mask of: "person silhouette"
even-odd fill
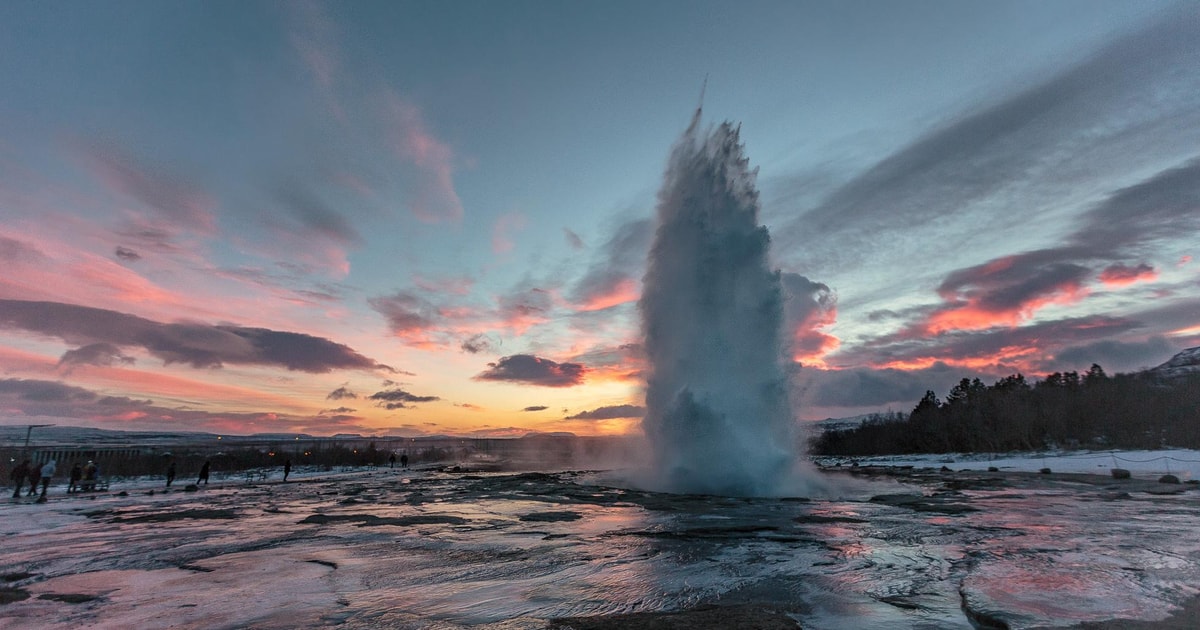
[[[209,481],[210,467],[210,463],[207,459],[202,466],[200,470],[198,479],[197,484],[198,485],[202,482],[207,486]]]

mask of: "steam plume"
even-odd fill
[[[791,416],[784,363],[783,302],[780,274],[769,268],[769,233],[758,221],[758,194],[755,187],[756,171],[749,168],[740,143],[738,128],[727,122],[706,133],[699,132],[700,109],[672,152],[657,207],[658,224],[639,303],[649,369],[643,426],[655,457],[657,484],[667,491],[735,495],[762,495],[783,492],[797,460],[795,427]]]

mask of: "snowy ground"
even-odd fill
[[[855,463],[867,465],[934,467],[946,466],[955,470],[985,470],[993,465],[1003,471],[1019,471],[1034,472],[1047,467],[1056,472],[1085,473],[1107,475],[1112,468],[1128,469],[1136,477],[1157,478],[1165,474],[1173,474],[1183,481],[1200,478],[1200,451],[1183,449],[1152,451],[1061,451],[1038,453],[953,454],[947,455],[906,455],[846,458],[819,458],[823,465],[848,465]]]
[[[838,498],[746,499],[668,495],[620,488],[604,473],[453,473],[378,469],[338,472],[303,471],[290,482],[231,476],[197,492],[162,492],[158,479],[114,483],[110,492],[66,496],[58,485],[45,505],[22,500],[0,507],[0,579],[0,628],[291,628],[295,627],[536,629],[571,626],[555,619],[685,610],[713,604],[766,620],[791,620],[808,629],[970,628],[989,623],[1015,628],[1064,627],[1083,621],[1167,618],[1200,592],[1199,492],[1190,484],[1169,485],[1146,479],[1118,480],[1011,472],[945,473],[939,467],[987,469],[989,461],[942,463],[937,459],[908,462],[923,469],[867,482],[851,476],[848,465],[829,475],[842,489]],[[1075,459],[1027,457],[989,465],[1066,470]],[[1130,460],[1161,456],[1200,460],[1195,452],[1120,454]]]

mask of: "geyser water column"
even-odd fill
[[[667,491],[747,496],[778,494],[788,483],[797,460],[795,427],[789,404],[782,332],[783,298],[780,275],[769,267],[769,233],[758,221],[758,195],[755,185],[756,171],[749,168],[736,128],[727,121],[708,133],[700,131],[700,110],[673,150],[658,201],[656,231],[639,304],[648,368],[644,430],[654,456],[654,485]]]

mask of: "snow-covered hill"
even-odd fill
[[[1178,378],[1195,374],[1200,374],[1200,347],[1194,347],[1180,352],[1163,364],[1149,370],[1150,373],[1161,378],[1168,379]]]

